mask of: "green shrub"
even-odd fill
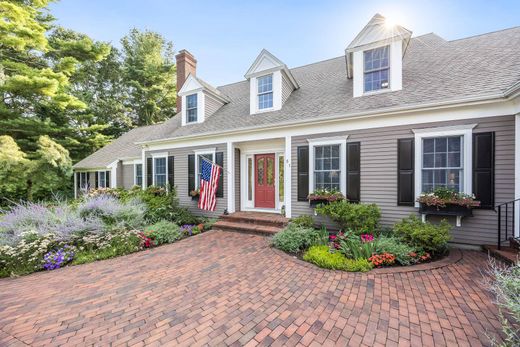
[[[352,259],[368,259],[372,254],[376,252],[376,245],[377,241],[363,242],[360,236],[353,233],[349,233],[339,238],[340,252],[344,254],[347,258]]]
[[[102,240],[100,243],[87,246],[89,247],[81,246],[79,251],[75,255],[74,259],[71,263],[75,265],[87,263],[99,260],[107,259],[132,253],[141,249],[142,240],[135,231],[117,230],[113,230],[102,235],[96,235],[97,241]]]
[[[275,235],[272,240],[273,246],[286,252],[291,253],[299,253],[314,245],[322,245],[328,243],[328,232],[324,228],[319,230],[301,227],[290,223],[285,229]]]
[[[307,228],[313,228],[314,226],[314,219],[312,216],[308,215],[302,215],[291,219],[291,223],[296,225],[299,226]]]
[[[168,243],[172,243],[180,239],[182,236],[178,225],[172,222],[163,220],[159,222],[145,228],[145,235],[149,237],[154,240],[157,245]]]
[[[318,214],[329,217],[336,223],[337,223],[341,230],[351,230],[358,234],[365,233],[363,232],[373,233],[377,230],[381,213],[379,207],[374,204],[358,204],[350,203],[347,201],[338,201],[328,204],[320,205],[315,209]]]
[[[355,260],[351,259],[347,259],[344,255],[338,252],[331,253],[329,247],[325,245],[319,246],[312,246],[304,255],[303,259],[322,268],[338,270],[343,270],[353,272],[361,271],[364,272],[369,271],[372,267],[371,263],[366,259],[359,259]]]
[[[397,262],[402,265],[408,265],[412,264],[413,260],[409,253],[416,252],[416,249],[396,237],[388,236],[381,236],[377,239],[376,246],[376,253],[378,254],[389,253],[395,256]]]
[[[450,231],[452,226],[445,220],[442,220],[440,224],[436,225],[428,222],[423,223],[417,216],[412,215],[398,223],[394,227],[394,232],[396,236],[400,237],[408,244],[413,247],[425,250],[433,254],[446,251],[448,241],[451,239]]]

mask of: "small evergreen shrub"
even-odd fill
[[[398,223],[394,226],[394,231],[395,235],[403,239],[406,243],[415,248],[424,250],[433,254],[438,254],[446,251],[448,242],[451,238],[450,232],[451,226],[446,220],[442,220],[440,224],[436,225],[428,222],[423,223],[417,216],[412,215]]]
[[[313,228],[314,226],[314,219],[312,216],[308,215],[302,215],[291,219],[291,221],[290,222],[295,225],[306,228]]]
[[[339,226],[342,231],[351,230],[357,234],[368,233],[373,233],[377,230],[381,213],[379,207],[374,204],[358,204],[350,203],[345,200],[340,201],[336,201],[328,204],[324,204],[316,207],[315,211],[320,215],[326,216],[330,218]]]
[[[325,245],[318,246],[312,246],[304,255],[303,259],[320,267],[325,269],[342,270],[352,272],[359,272],[357,271],[366,272],[371,270],[372,264],[366,259],[348,259],[342,254],[338,252],[331,253],[329,247]]]
[[[328,232],[324,228],[319,230],[311,228],[307,228],[292,224],[289,224],[285,229],[275,235],[272,240],[273,246],[286,252],[295,254],[299,253],[312,246],[317,245],[325,245],[328,241]]]
[[[172,243],[180,239],[182,236],[178,225],[172,222],[163,220],[159,222],[145,228],[145,235],[155,241],[156,244],[159,245],[167,243]]]
[[[380,236],[377,241],[376,246],[376,253],[379,254],[387,253],[391,254],[395,257],[397,262],[401,265],[410,265],[414,262],[412,256],[416,249],[396,237],[390,236]]]
[[[349,272],[367,272],[371,270],[373,266],[371,262],[369,260],[365,259],[346,259],[346,263],[345,270]]]

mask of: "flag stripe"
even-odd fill
[[[198,207],[203,210],[214,211],[216,207],[216,193],[218,186],[219,176],[220,178],[221,167],[203,159],[203,161],[201,166],[202,166],[200,182],[200,194],[199,198]]]

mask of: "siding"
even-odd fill
[[[227,190],[228,178],[225,170],[227,170],[227,163],[226,144],[219,144],[215,145],[210,145],[185,148],[180,148],[168,150],[169,155],[174,155],[174,182],[179,200],[180,205],[187,208],[195,215],[211,217],[217,217],[221,215],[227,207]],[[225,169],[223,174],[224,184],[224,194],[223,198],[217,198],[216,210],[212,212],[200,210],[197,206],[197,201],[193,201],[188,194],[188,155],[193,154],[196,149],[216,148],[216,152],[223,152]],[[150,157],[153,152],[149,151],[145,156]],[[166,152],[161,150],[156,152]]]
[[[288,78],[285,73],[282,73],[282,106],[289,97],[293,90],[293,88]]]
[[[122,184],[123,188],[128,189],[132,188],[134,185],[134,166],[133,164],[129,164],[127,165],[122,165]]]
[[[348,135],[347,141],[361,141],[361,203],[376,203],[382,210],[381,224],[388,227],[411,214],[416,213],[417,209],[413,207],[397,206],[397,139],[413,137],[412,129],[464,124],[479,124],[475,127],[474,132],[481,132],[494,131],[496,135],[495,160],[495,204],[514,199],[514,116],[495,117],[460,121],[434,123],[406,126],[390,127],[329,134],[321,134],[314,136],[308,136],[292,137],[292,213],[293,217],[305,214],[314,214],[307,202],[297,202],[297,155],[296,151],[297,146],[308,145],[307,138]],[[496,242],[497,219],[496,212],[489,210],[474,210],[474,216],[462,219],[462,227],[455,227],[453,217],[449,219],[453,224],[453,242],[473,244],[492,244]],[[319,223],[324,220],[318,218]]]
[[[206,119],[217,111],[217,110],[224,104],[212,97],[207,94],[205,94],[205,119]]]

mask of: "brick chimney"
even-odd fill
[[[176,55],[177,77],[177,93],[179,92],[183,85],[187,77],[190,73],[196,76],[196,65],[197,61],[191,53],[183,49]],[[177,112],[180,113],[181,111],[181,102],[182,98],[178,96],[177,101]]]

